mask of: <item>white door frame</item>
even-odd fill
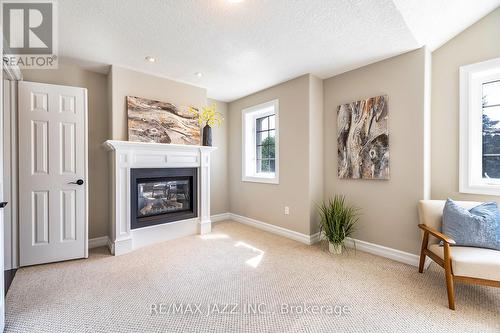
[[[6,98],[4,106],[7,106],[4,110],[4,124],[3,128],[4,132],[4,170],[3,174],[4,178],[4,201],[10,202],[4,209],[4,238],[5,242],[4,247],[5,270],[15,269],[19,267],[18,260],[18,229],[17,218],[18,214],[17,205],[17,183],[18,179],[17,174],[17,101],[17,82],[13,80],[8,80],[4,79],[4,98]]]
[[[0,265],[0,331],[3,332],[5,324],[5,313],[4,280],[4,227],[3,223],[4,221],[3,217],[4,217],[3,209],[0,209]],[[3,99],[3,67],[0,76],[0,110],[1,108],[0,117],[0,177],[2,177],[1,181],[0,192],[0,201],[3,201],[3,162],[4,158],[3,139],[3,114],[4,110]],[[0,53],[4,50],[0,48]],[[0,12],[1,15],[1,9]]]

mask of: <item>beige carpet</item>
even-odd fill
[[[417,274],[417,268],[357,251],[339,256],[330,255],[318,246],[308,246],[234,222],[221,222],[214,227],[211,235],[206,237],[192,236],[155,245],[118,257],[111,257],[104,248],[94,250],[89,259],[25,268],[18,271],[6,301],[6,332],[362,332],[500,332],[500,289],[476,286],[456,285],[457,311],[448,310],[442,270],[434,265],[424,274]],[[292,305],[309,313],[282,313],[280,309],[290,309]],[[304,309],[303,302],[308,306],[323,306],[323,314],[314,314],[312,308]],[[261,313],[249,311],[249,304],[260,304]],[[174,313],[170,304],[175,304],[188,313]],[[156,306],[157,312],[152,314],[152,306]],[[202,313],[198,313],[195,304],[199,306]]]

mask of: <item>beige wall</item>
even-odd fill
[[[324,130],[325,168],[324,172],[325,200],[336,194],[344,194],[350,203],[360,208],[362,213],[358,227],[354,237],[358,239],[412,253],[418,253],[420,239],[418,230],[417,201],[425,197],[424,152],[425,67],[426,52],[423,48],[373,64],[324,80],[324,90],[325,124]],[[338,105],[384,94],[388,95],[389,118],[390,180],[385,181],[367,180],[340,180],[337,176],[336,109]]]
[[[110,84],[112,93],[111,98],[112,109],[111,117],[112,121],[111,126],[111,138],[115,140],[128,140],[126,96],[134,96],[173,103],[179,107],[183,107],[194,106],[198,107],[206,105],[206,89],[159,77],[115,66],[112,66],[109,74],[112,81]]]
[[[310,223],[311,214],[310,161],[309,153],[310,147],[310,94],[313,89],[317,98],[319,82],[308,74],[229,103],[230,120],[229,125],[229,184],[230,212],[309,235],[311,230]],[[279,153],[280,157],[279,176],[279,184],[267,184],[247,182],[242,182],[242,109],[279,98],[279,130],[280,140]],[[290,206],[290,215],[284,215],[284,206]],[[318,114],[318,101],[313,107]],[[311,81],[314,81],[314,87],[310,89]],[[315,161],[319,158],[315,154]]]
[[[88,138],[89,196],[89,238],[104,236],[108,234],[109,208],[109,192],[108,161],[105,149],[101,145],[104,141],[108,139],[108,116],[107,93],[107,80],[106,75],[88,71],[70,64],[60,63],[58,70],[27,70],[23,71],[24,80],[29,81],[53,84],[74,86],[88,88]]]
[[[459,67],[465,65],[500,57],[500,7],[464,31],[432,53],[432,144],[432,177],[431,194],[433,199],[444,199],[448,197],[461,200],[490,201],[499,201],[499,197],[467,194],[458,193],[459,187]]]
[[[228,144],[229,120],[228,105],[227,103],[209,99],[207,102],[210,105],[214,103],[216,104],[217,111],[222,113],[224,120],[222,126],[213,128],[213,146],[219,148],[213,152],[211,158],[211,214],[214,215],[229,212],[229,197],[228,193],[229,189],[228,184]]]

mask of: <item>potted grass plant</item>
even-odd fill
[[[355,230],[355,226],[359,218],[358,208],[346,204],[344,195],[335,195],[333,199],[330,199],[327,203],[323,202],[319,207],[320,215],[320,233],[324,238],[328,240],[329,246],[329,252],[336,254],[341,254],[342,250],[345,246],[345,241],[346,237],[350,237]]]

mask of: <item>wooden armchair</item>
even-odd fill
[[[451,246],[455,245],[455,241],[446,235],[440,232],[442,223],[442,216],[445,200],[421,200],[418,207],[420,223],[418,226],[423,232],[423,237],[421,249],[419,268],[419,272],[422,274],[426,257],[427,256],[435,262],[445,269],[445,273],[449,308],[455,310],[454,287],[454,282],[459,282],[497,287],[500,287],[500,251],[495,250],[471,247]],[[456,202],[459,206],[469,209],[482,203],[479,202],[467,202]],[[438,245],[441,240],[443,242],[443,246]]]

